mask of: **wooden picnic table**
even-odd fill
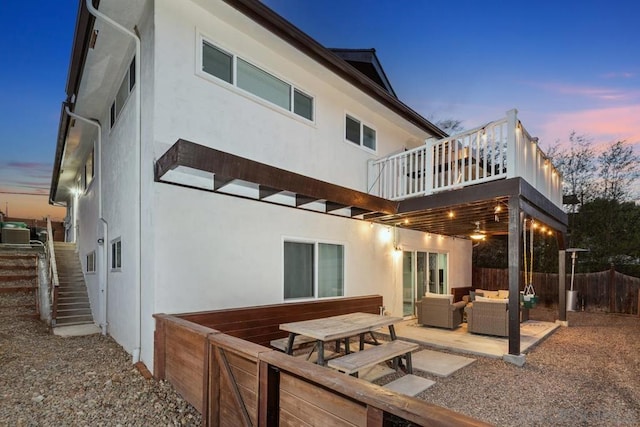
[[[280,329],[289,332],[289,339],[287,347],[287,353],[292,354],[294,340],[297,335],[307,336],[315,339],[318,353],[317,364],[324,365],[325,360],[324,349],[324,343],[328,341],[338,341],[345,338],[345,350],[349,353],[348,342],[348,338],[360,335],[362,347],[364,334],[369,333],[384,327],[388,327],[391,339],[395,341],[396,337],[394,324],[401,322],[403,318],[356,312],[348,314],[310,320],[281,324]]]

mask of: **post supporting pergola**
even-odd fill
[[[508,259],[509,304],[509,342],[508,351],[509,355],[520,356],[520,302],[519,300],[522,276],[520,269],[523,249],[521,243],[524,214],[520,207],[520,201],[518,196],[511,196],[508,203],[509,207]]]

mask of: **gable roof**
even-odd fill
[[[328,48],[334,53],[347,62],[387,91],[391,95],[397,98],[397,96],[390,83],[378,59],[374,48],[368,49],[355,49],[333,48]]]

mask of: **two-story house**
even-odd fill
[[[94,320],[137,360],[153,367],[154,312],[172,313],[369,294],[382,294],[387,313],[412,316],[415,302],[426,292],[451,293],[453,288],[471,286],[472,241],[468,237],[480,221],[484,232],[502,232],[521,212],[538,217],[561,233],[565,224],[558,204],[559,180],[544,172],[542,154],[512,113],[506,118],[453,139],[397,98],[373,50],[327,49],[257,0],[139,0],[124,2],[101,0],[97,8],[90,2],[80,1],[65,100],[62,106],[50,201],[67,205],[67,241],[75,241],[83,264]],[[522,175],[531,161],[536,161],[539,174]],[[523,205],[523,191],[537,200]]]

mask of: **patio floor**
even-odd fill
[[[415,318],[403,322],[395,326],[396,333],[399,338],[425,345],[457,352],[495,358],[501,358],[508,353],[508,338],[472,334],[467,332],[467,324],[464,323],[456,329],[452,330],[420,326]],[[545,339],[561,326],[556,323],[532,320],[521,323],[521,353],[525,353],[530,349]]]

